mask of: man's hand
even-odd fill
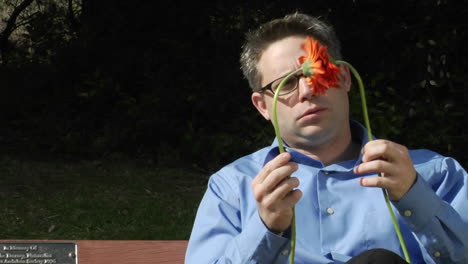
[[[380,172],[383,177],[377,177],[361,178],[360,185],[367,187],[378,187],[385,188],[389,194],[389,198],[393,201],[399,201],[409,190],[415,182],[417,174],[406,147],[387,140],[375,140],[367,143],[364,147],[362,151],[363,152],[362,163],[354,169],[355,174],[372,173],[379,173]]]
[[[286,230],[291,225],[293,211],[292,209],[302,196],[302,191],[293,189],[299,186],[299,180],[294,177],[289,177],[292,173],[298,169],[298,164],[289,161],[292,156],[288,153],[282,153],[266,164],[265,166],[254,179],[251,184],[257,204],[260,217],[269,230],[278,234]]]

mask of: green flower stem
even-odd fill
[[[276,108],[277,110],[277,102],[279,95],[280,92],[286,82],[293,76],[298,73],[302,71],[302,68],[300,68],[295,71],[292,72],[285,77],[280,83],[274,95],[272,107],[273,108],[272,119],[273,125],[274,127],[280,153],[281,153],[285,152],[282,139],[280,132],[279,126],[278,124],[277,113]]]
[[[335,61],[334,63],[337,65],[346,65],[351,71],[358,82],[359,87],[364,119],[368,134],[368,141],[372,141],[372,136],[368,114],[364,86],[361,77],[357,71],[352,65],[345,61]],[[396,232],[406,260],[409,263],[411,263],[407,250],[403,237],[402,237],[399,225],[397,221],[389,200],[388,194],[385,189],[382,188],[383,193],[389,212],[391,216],[394,227]],[[380,172],[378,176],[381,176]]]
[[[372,141],[372,135],[369,118],[368,115],[367,105],[364,86],[361,78],[359,74],[355,68],[352,65],[345,61],[337,60],[339,61],[334,61],[334,64],[338,65],[343,64],[341,65],[346,65],[351,71],[356,79],[358,83],[362,105],[363,115],[365,124],[367,131],[368,141]]]
[[[286,76],[280,83],[274,95],[272,109],[273,107],[272,120],[275,131],[276,136],[278,143],[279,152],[281,153],[285,152],[282,139],[278,123],[276,107],[279,94],[282,88],[287,81],[293,76],[303,70],[300,68]],[[294,264],[295,252],[296,240],[296,236],[295,213],[295,207],[292,207],[293,213],[291,225],[291,243],[290,260],[290,264]]]

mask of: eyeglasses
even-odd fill
[[[296,75],[291,76],[281,89],[279,96],[281,96],[286,95],[295,91],[298,87],[299,82],[300,78],[304,77],[304,73],[299,73]],[[262,88],[257,91],[257,92],[262,93],[266,91],[267,90],[269,90],[274,94],[278,88],[281,82],[288,74],[287,75],[280,77],[277,79],[271,82]]]

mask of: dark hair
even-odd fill
[[[261,87],[261,75],[257,67],[259,61],[263,53],[272,43],[291,36],[309,36],[317,40],[323,45],[328,46],[328,53],[335,59],[341,59],[340,43],[332,27],[323,22],[317,18],[305,14],[297,13],[287,15],[283,18],[272,20],[260,26],[257,30],[246,33],[246,40],[243,46],[240,59],[241,69],[244,75],[253,91],[258,91]]]

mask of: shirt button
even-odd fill
[[[440,252],[436,251],[433,255],[435,256],[433,257],[440,257],[441,253],[440,255]]]
[[[334,214],[334,210],[331,208],[327,208],[327,213],[331,215]]]
[[[289,250],[286,249],[281,252],[282,255],[286,255],[289,254]]]
[[[404,213],[405,216],[408,217],[412,216],[412,211],[410,210],[405,210]]]

